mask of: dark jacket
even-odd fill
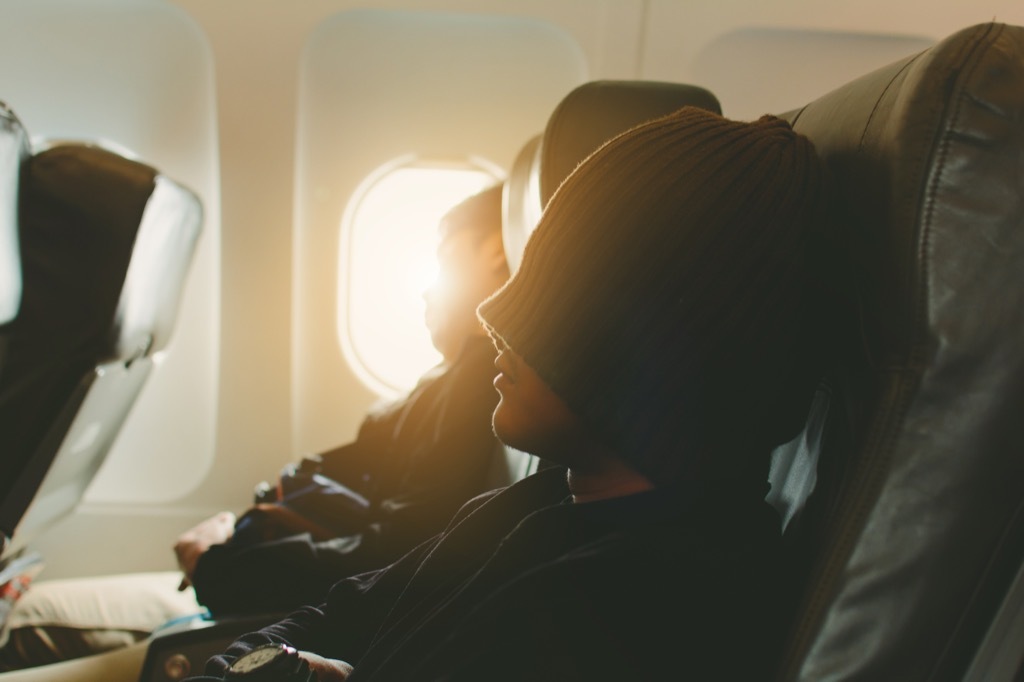
[[[502,490],[480,496],[463,507],[443,534],[419,546],[392,566],[340,581],[320,608],[305,607],[276,624],[242,638],[208,664],[206,673],[216,679],[234,658],[263,642],[278,641],[355,665],[351,680],[428,681],[565,680],[762,680],[775,618],[773,579],[779,548],[779,525],[776,513],[763,502],[764,485],[725,485],[694,489],[662,489],[605,501],[577,504],[569,502],[564,471],[551,467]]]
[[[228,543],[211,547],[199,560],[193,580],[198,600],[215,614],[287,611],[302,605],[320,603],[331,586],[341,578],[390,563],[422,541],[439,532],[463,503],[487,489],[488,475],[500,447],[492,431],[491,418],[499,396],[493,387],[495,348],[487,337],[472,337],[454,364],[428,372],[405,398],[375,409],[366,417],[354,442],[320,455],[317,466],[323,474],[348,486],[370,501],[369,512],[353,531],[328,540],[316,541],[308,532],[255,543],[250,535],[240,532]]]

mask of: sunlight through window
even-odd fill
[[[412,388],[421,374],[441,360],[441,355],[433,348],[424,321],[423,293],[436,275],[437,224],[444,213],[458,202],[497,181],[496,174],[480,166],[444,166],[404,163],[370,179],[357,194],[342,223],[339,311],[339,336],[347,359],[363,381],[382,396],[395,396]]]

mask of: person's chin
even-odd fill
[[[511,413],[513,412],[509,404],[508,398],[499,391],[500,398],[492,416],[492,427],[495,434],[503,443],[511,447],[519,448],[516,443],[518,430],[515,426],[515,421]]]

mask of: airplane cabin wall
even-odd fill
[[[924,4],[913,0],[869,0],[853,3],[836,0],[773,0],[765,3],[746,0],[699,1],[649,0],[646,30],[640,61],[644,79],[687,82],[708,87],[720,98],[724,115],[749,121],[765,113],[781,113],[794,109],[861,75],[923,49],[964,27],[990,21],[1024,25],[1024,5],[1014,0],[983,0],[968,3],[961,0],[935,0]]]
[[[551,106],[578,81],[601,78],[666,80],[704,85],[720,96],[725,114],[746,119],[795,107],[858,75],[917,50],[964,26],[993,19],[1024,25],[1024,11],[1016,0],[936,1],[924,8],[912,0],[854,2],[781,0],[765,3],[735,0],[439,0],[415,3],[386,0],[217,0],[134,0],[136,5],[177,8],[203,38],[211,63],[216,133],[208,153],[218,166],[216,181],[202,185],[208,216],[207,233],[219,238],[219,282],[190,282],[192,306],[219,291],[213,420],[214,434],[194,486],[171,497],[130,495],[132,479],[146,473],[145,460],[126,460],[148,456],[150,434],[130,423],[113,457],[77,514],[36,543],[47,558],[46,577],[174,568],[170,546],[180,530],[218,510],[243,510],[257,481],[274,477],[283,463],[352,438],[364,411],[376,397],[345,364],[336,339],[334,297],[337,275],[337,229],[344,205],[363,175],[398,152],[389,145],[402,118],[374,117],[373,111],[400,111],[408,117],[408,151],[436,153],[435,143],[457,154],[478,154],[507,169],[519,147],[543,128]],[[520,46],[524,67],[537,82],[512,69],[507,84],[511,99],[480,105],[503,95],[501,86],[481,92],[444,89],[454,121],[461,115],[488,121],[490,130],[450,124],[443,111],[414,106],[415,72],[377,68],[364,74],[373,92],[356,87],[360,63],[350,64],[338,90],[316,70],[329,63],[339,67],[345,50],[328,58],[330,43],[321,42],[345,11],[369,9],[473,15],[484,30],[503,17],[541,22],[550,27],[549,40]],[[155,397],[153,404],[179,428],[190,407],[171,391]],[[179,367],[186,380],[205,381],[209,366]],[[171,151],[162,149],[146,161],[172,172]],[[317,143],[334,116],[338,122],[337,137]],[[515,44],[495,47],[501,59],[516,60]],[[207,322],[183,320],[182,336]],[[470,85],[479,76],[469,71],[456,77]],[[548,69],[536,55],[559,60]],[[326,61],[315,69],[309,60],[320,54]],[[100,549],[116,543],[116,555]]]

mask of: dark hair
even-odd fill
[[[454,234],[469,230],[475,232],[477,244],[481,243],[486,237],[502,230],[502,205],[503,183],[498,183],[465,199],[445,213],[440,222],[439,229],[441,240],[447,239]]]

